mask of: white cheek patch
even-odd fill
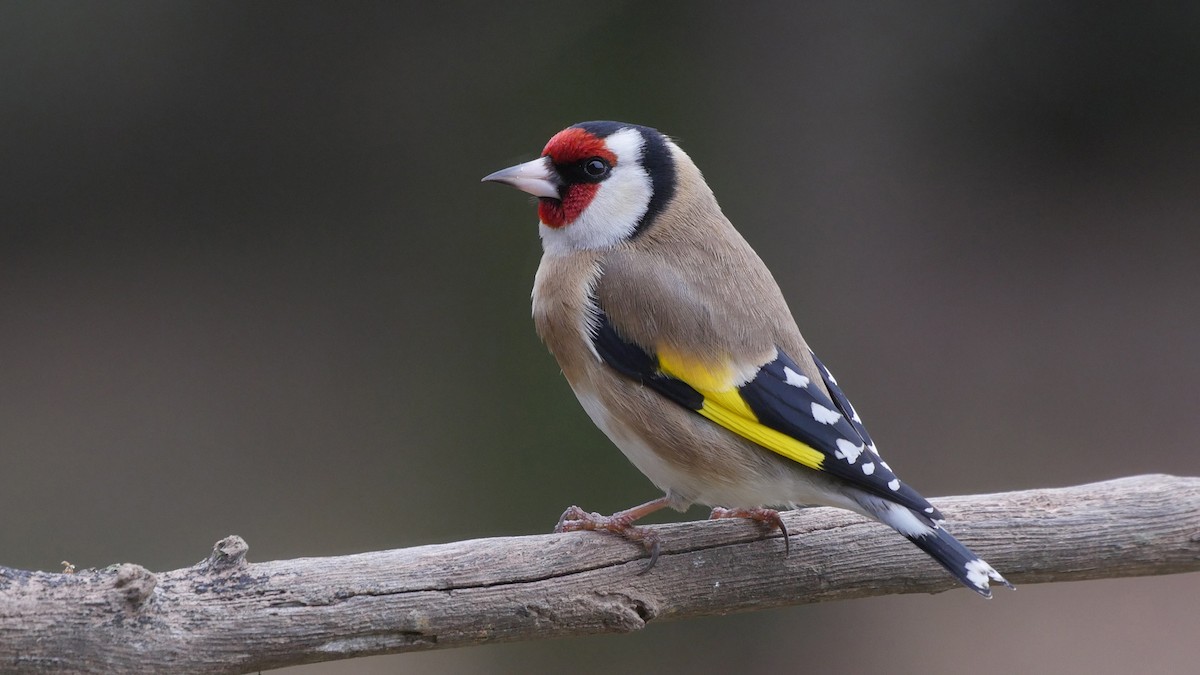
[[[625,240],[633,234],[642,217],[646,214],[653,194],[651,178],[641,164],[641,154],[645,142],[640,132],[631,127],[611,134],[605,140],[608,149],[616,155],[617,160],[609,177],[601,183],[593,199],[576,220],[556,229],[542,224],[539,229],[546,253],[561,254],[575,250],[609,248]]]

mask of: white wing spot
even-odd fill
[[[932,507],[926,507],[924,510],[925,513],[930,514],[934,513],[934,508]]]
[[[847,404],[850,409],[851,414],[852,412],[851,419],[855,422],[861,424],[862,420],[857,411],[848,401]]]
[[[796,372],[789,367],[785,366],[784,369],[785,378],[785,383],[800,388],[806,388],[810,382],[809,378]]]
[[[840,413],[823,406],[818,403],[814,402],[811,405],[812,416],[817,422],[828,425],[836,424],[842,417]]]
[[[898,491],[900,487],[900,482],[898,479],[894,479],[887,484],[889,488],[894,491]]]
[[[872,462],[865,462],[862,466],[862,470],[865,475],[872,475],[875,470],[875,464]]]
[[[865,449],[863,445],[857,445],[845,439],[837,439],[836,444],[838,449],[834,453],[837,458],[846,460],[849,464],[853,465],[857,460],[860,455]]]
[[[886,461],[885,461],[880,460],[880,465],[885,469],[889,471],[891,471],[890,467]],[[878,456],[877,452],[875,456]]]

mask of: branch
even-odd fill
[[[890,530],[843,510],[816,508],[784,514],[794,549],[788,558],[777,533],[766,539],[760,526],[744,521],[706,521],[656,526],[662,540],[662,556],[651,573],[640,575],[646,558],[641,548],[609,535],[582,533],[495,538],[336,557],[247,563],[245,542],[235,536],[220,541],[208,559],[189,568],[154,574],[132,563],[67,575],[0,568],[0,670],[42,671],[238,673],[343,658],[487,643],[638,630],[650,621],[746,611],[777,606],[902,593],[936,593],[958,586],[939,566]],[[1152,475],[1074,487],[937,499],[932,501],[950,516],[951,530],[1016,584],[1200,571],[1200,479]]]

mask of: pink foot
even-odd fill
[[[667,505],[669,500],[665,497],[609,516],[591,512],[587,512],[577,506],[571,506],[563,513],[554,529],[556,533],[576,531],[607,531],[633,542],[641,544],[650,554],[649,562],[638,574],[645,574],[656,564],[660,551],[660,541],[658,535],[650,529],[633,526],[634,521]]]
[[[777,510],[761,508],[745,509],[729,509],[721,507],[714,507],[710,515],[710,520],[729,518],[743,518],[767,525],[772,529],[777,529],[782,533],[785,543],[785,556],[790,554],[790,538],[786,526]]]

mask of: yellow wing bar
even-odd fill
[[[708,419],[733,432],[767,449],[815,470],[822,470],[826,455],[803,442],[762,424],[739,393],[734,378],[734,368],[728,364],[708,365],[684,358],[672,350],[660,349],[658,353],[659,370],[666,375],[684,382],[701,394],[704,402],[697,412]]]

